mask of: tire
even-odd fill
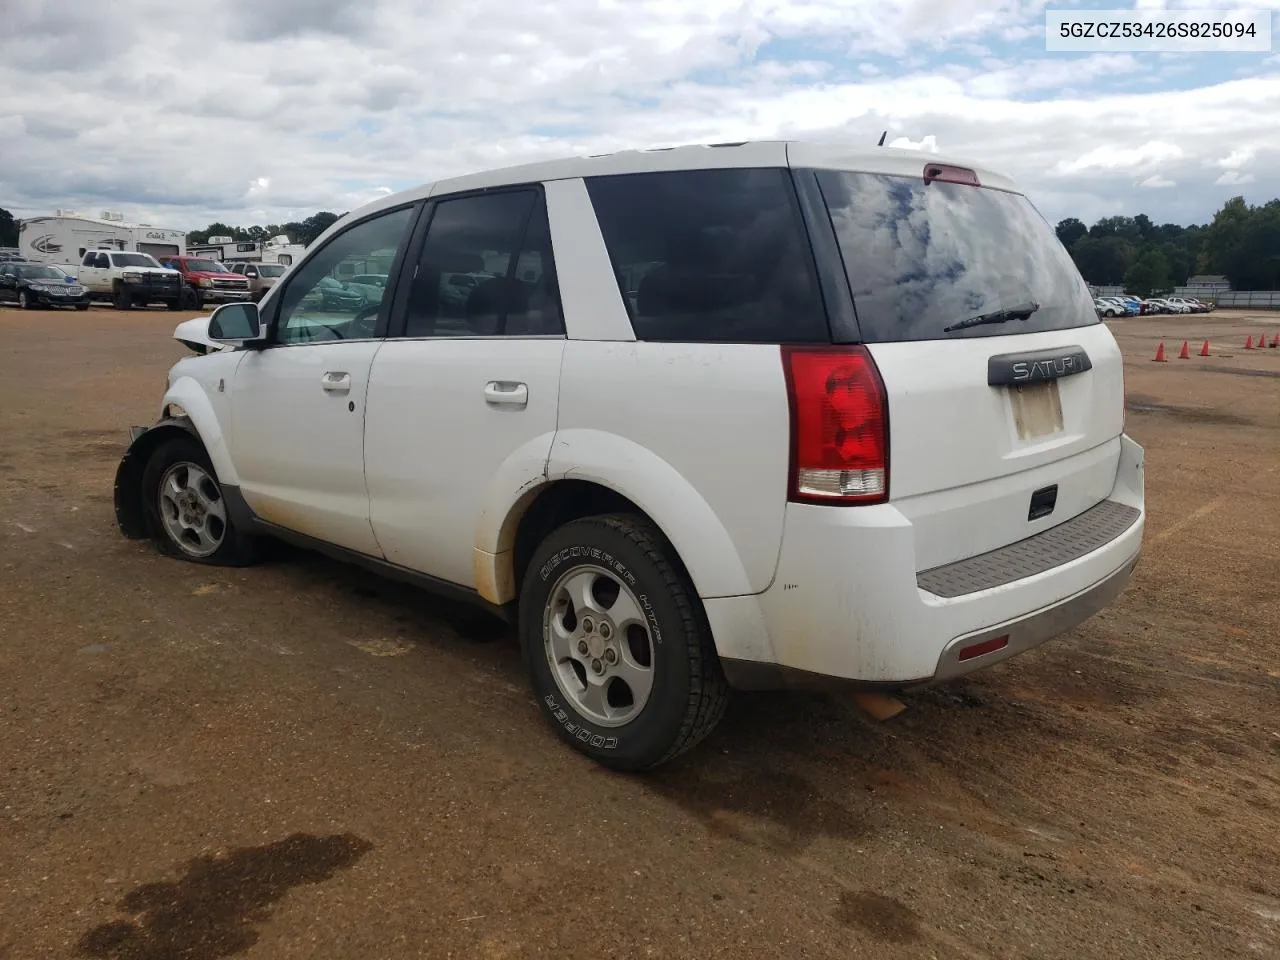
[[[256,541],[238,529],[230,515],[213,467],[203,447],[192,437],[176,437],[162,443],[152,452],[142,473],[142,500],[148,529],[161,552],[187,561],[220,566],[244,566],[256,559]],[[187,518],[204,519],[203,523],[183,524],[183,511],[190,511]],[[173,496],[175,486],[188,502],[180,507]],[[174,530],[187,532],[187,536],[179,537]],[[162,486],[169,491],[162,499]]]
[[[627,772],[655,767],[693,748],[711,732],[723,716],[729,692],[700,601],[668,542],[648,521],[630,514],[611,514],[575,520],[553,531],[536,549],[526,572],[519,602],[519,631],[525,662],[539,706],[561,738],[582,753],[608,768]],[[564,602],[570,589],[585,597],[590,616],[578,616],[578,604]],[[632,607],[632,617],[618,625],[619,603]],[[595,674],[606,677],[602,685],[588,682]],[[553,652],[556,622],[563,628]],[[601,694],[593,701],[583,697],[593,689]]]
[[[19,309],[26,310],[34,309],[34,305],[31,300],[26,290],[21,290],[18,294],[18,299],[17,301]]]
[[[131,293],[121,285],[117,285],[114,291],[114,295],[113,300],[115,308],[119,310],[131,310],[134,306]]]
[[[178,299],[166,301],[167,309],[173,313],[182,309],[181,298]]]
[[[76,304],[74,308],[78,311],[86,311],[90,308],[88,302],[83,304]]]

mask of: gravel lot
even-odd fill
[[[310,555],[288,552],[261,567],[229,572],[182,564],[118,536],[111,507],[112,476],[131,425],[153,420],[167,367],[182,354],[166,311],[0,314],[0,958],[87,957],[117,960],[456,957],[1011,958],[1280,957],[1280,349],[1243,352],[1245,334],[1280,334],[1280,315],[1220,314],[1113,321],[1126,353],[1129,433],[1146,446],[1149,519],[1145,557],[1122,599],[1072,634],[967,681],[910,696],[906,713],[878,724],[842,700],[802,696],[738,696],[718,733],[693,755],[646,777],[609,774],[562,747],[538,717],[506,629],[466,610]],[[1173,360],[1184,338],[1194,354],[1209,337],[1214,357]],[[1150,362],[1162,337],[1171,362]]]

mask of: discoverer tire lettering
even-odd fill
[[[700,602],[672,547],[655,527],[643,517],[627,514],[608,514],[573,521],[552,532],[535,551],[522,587],[519,608],[519,631],[525,662],[540,708],[562,739],[592,759],[617,770],[639,770],[654,767],[691,749],[711,732],[722,716],[729,693]],[[565,573],[590,565],[626,585],[639,605],[651,642],[653,679],[648,699],[636,715],[619,726],[604,726],[582,713],[562,690],[548,658],[544,630],[552,591]]]

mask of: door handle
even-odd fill
[[[484,396],[487,403],[497,405],[507,405],[523,407],[527,406],[528,398],[528,388],[526,384],[521,382],[501,381],[489,381],[484,388]]]
[[[341,372],[326,372],[322,378],[322,387],[326,392],[344,393],[349,391],[351,386],[351,378],[349,373]]]

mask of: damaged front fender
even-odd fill
[[[200,439],[189,419],[184,417],[163,419],[149,427],[134,426],[130,428],[131,442],[117,468],[114,486],[114,507],[118,526],[122,534],[128,539],[146,539],[150,534],[146,518],[142,487],[142,477],[151,454],[160,444],[175,436],[186,435]]]

